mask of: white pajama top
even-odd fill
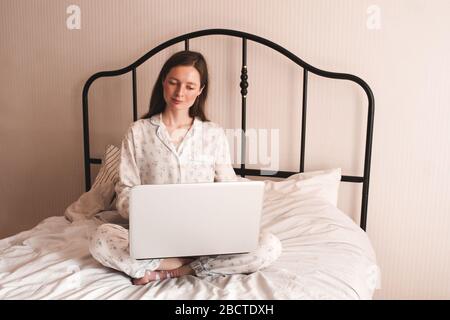
[[[203,122],[199,118],[195,118],[192,125],[178,147],[172,143],[168,132],[161,118],[161,113],[148,119],[143,119],[133,122],[127,131],[122,141],[119,168],[119,179],[115,186],[115,190],[117,194],[117,211],[126,219],[129,215],[129,194],[131,187],[144,184],[161,184],[233,181],[237,179],[231,164],[229,145],[224,130],[218,125],[212,122]]]

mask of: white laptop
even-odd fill
[[[134,186],[130,192],[129,225],[130,256],[135,259],[161,258],[243,253],[255,250],[258,244],[260,224],[264,190],[264,181],[252,181],[250,182],[236,182],[148,185]]]

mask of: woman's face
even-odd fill
[[[164,98],[166,103],[166,107],[176,110],[188,110],[194,103],[196,98],[201,94],[202,90],[200,86],[200,75],[196,68],[192,66],[176,66],[170,70],[163,82]]]

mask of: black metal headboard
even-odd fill
[[[245,163],[246,149],[245,141],[246,119],[246,100],[248,84],[247,65],[247,41],[250,40],[267,46],[279,52],[303,68],[303,89],[300,162],[299,173],[304,171],[307,101],[308,75],[309,71],[316,75],[328,78],[348,80],[356,83],[362,87],[368,97],[368,112],[364,166],[363,176],[342,176],[341,181],[363,183],[360,225],[361,229],[366,230],[369,183],[373,131],[374,111],[374,97],[372,91],[366,82],[360,78],[351,74],[337,73],[321,70],[310,65],[286,49],[268,40],[252,34],[228,29],[208,29],[186,34],[172,39],[163,43],[151,50],[132,64],[119,70],[99,72],[91,76],[84,85],[82,96],[83,116],[84,157],[85,179],[85,187],[87,192],[91,187],[91,164],[100,164],[102,159],[90,158],[88,106],[88,92],[91,85],[97,78],[116,76],[131,72],[132,76],[133,122],[137,120],[137,100],[136,69],[154,55],[166,48],[180,42],[185,42],[185,50],[189,50],[189,39],[210,35],[226,35],[242,38],[242,61],[241,80],[242,112],[241,163],[240,168],[235,168],[235,172],[243,177],[247,175],[254,176],[265,176],[285,178],[298,172],[282,171],[272,172],[250,169],[246,169]]]

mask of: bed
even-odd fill
[[[83,91],[83,117],[84,155],[86,192],[66,209],[64,215],[47,218],[33,228],[0,241],[0,299],[371,299],[380,281],[380,274],[374,250],[366,233],[368,195],[373,128],[374,98],[369,86],[361,79],[353,75],[323,71],[308,64],[284,48],[266,39],[244,32],[222,29],[209,29],[186,34],[167,41],[156,47],[127,67],[119,70],[96,73],[86,81]],[[133,286],[128,275],[104,267],[90,256],[88,247],[89,237],[100,224],[107,222],[126,224],[115,209],[114,184],[117,178],[117,160],[118,148],[111,145],[107,147],[102,159],[91,158],[89,140],[88,93],[91,85],[97,78],[118,76],[130,72],[132,76],[133,119],[137,121],[136,84],[136,69],[144,62],[162,50],[177,43],[184,42],[185,49],[189,51],[189,39],[216,34],[242,38],[241,96],[242,100],[242,131],[246,131],[246,99],[248,91],[247,56],[247,41],[253,41],[272,48],[294,62],[303,69],[302,125],[300,166],[298,172],[281,171],[271,172],[246,168],[245,159],[245,140],[242,141],[242,159],[240,168],[235,168],[236,173],[245,181],[249,176],[279,178],[279,182],[266,178],[261,229],[275,234],[282,242],[283,252],[279,259],[269,267],[248,275],[240,274],[199,278],[191,276],[152,282],[144,286]],[[343,176],[340,168],[332,168],[310,172],[304,172],[308,76],[309,72],[327,78],[349,80],[361,86],[368,98],[368,113],[363,177]],[[359,226],[336,206],[340,182],[363,183],[360,222]],[[102,164],[100,171],[91,186],[91,164]]]

